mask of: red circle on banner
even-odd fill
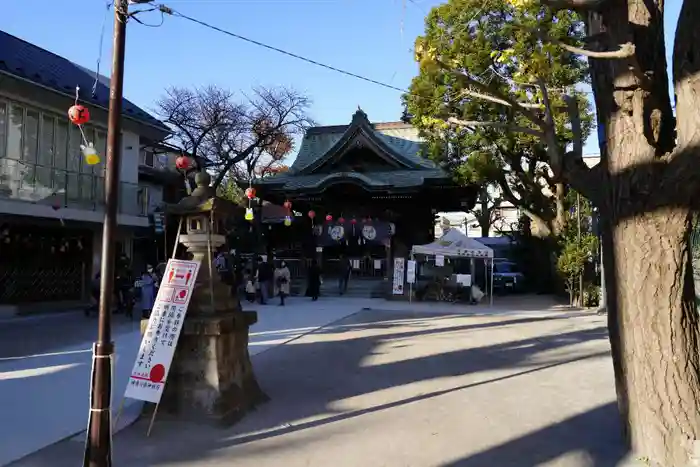
[[[151,368],[150,372],[149,377],[152,382],[158,383],[162,382],[165,376],[165,369],[164,365],[160,364],[156,364]]]

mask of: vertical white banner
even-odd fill
[[[393,295],[403,295],[404,291],[404,283],[405,265],[404,258],[394,258],[393,288]]]
[[[410,284],[414,284],[416,280],[416,269],[417,265],[415,260],[409,260],[407,261],[406,272],[406,282]]]
[[[146,331],[143,336],[137,357],[124,396],[133,399],[159,404],[164,387],[194,287],[200,266],[199,261],[186,261],[170,259],[168,263],[157,294]]]

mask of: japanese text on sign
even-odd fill
[[[405,265],[404,258],[394,258],[394,266],[393,285],[392,289],[393,295],[402,295],[404,292],[404,285]]]
[[[177,343],[183,324],[200,265],[198,261],[191,261],[169,260],[146,330],[142,339],[138,354],[124,396],[130,398],[154,403],[158,403],[161,397]]]

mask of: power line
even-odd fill
[[[183,14],[177,11],[170,9],[170,14],[190,21],[219,32],[238,39],[279,53],[311,64],[374,84],[403,93],[407,92],[406,90],[389,84],[385,83],[345,70],[329,65],[323,63],[283,49],[269,45],[259,41],[231,32],[197,19]]]
[[[165,5],[155,5],[153,9],[157,9],[163,14],[179,17],[204,27],[243,41],[296,59],[325,69],[367,82],[395,91],[405,94],[409,94],[422,99],[438,101],[445,101],[445,96],[436,97],[432,96],[421,96],[406,89],[383,82],[315,60],[287,50],[264,43],[219,27],[193,17],[184,14]],[[447,96],[448,101],[452,101],[463,96],[461,92],[457,92],[452,96]],[[590,92],[580,91],[587,94],[593,94]]]

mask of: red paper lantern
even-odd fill
[[[352,225],[356,224],[357,220],[354,218],[352,219],[351,220],[351,224],[354,224]]]
[[[256,190],[254,188],[250,187],[245,190],[245,194],[248,199],[252,199],[255,198],[256,194]]]
[[[339,223],[342,224],[345,222],[345,219],[342,217],[341,216],[338,220]]]
[[[310,219],[314,219],[316,215],[315,211],[311,210],[308,212],[308,216]]]
[[[184,156],[180,156],[176,159],[175,164],[177,169],[181,170],[185,170],[189,169],[190,165],[190,161],[188,157]]]
[[[70,107],[68,112],[68,116],[70,120],[73,124],[80,125],[87,123],[90,119],[90,114],[88,109],[81,105],[77,104]]]
[[[284,205],[284,208],[289,211],[290,210],[291,210],[292,205],[291,201],[287,200],[286,200],[283,205]]]
[[[326,217],[326,221],[331,222],[333,220],[333,216],[330,214],[329,213]]]

